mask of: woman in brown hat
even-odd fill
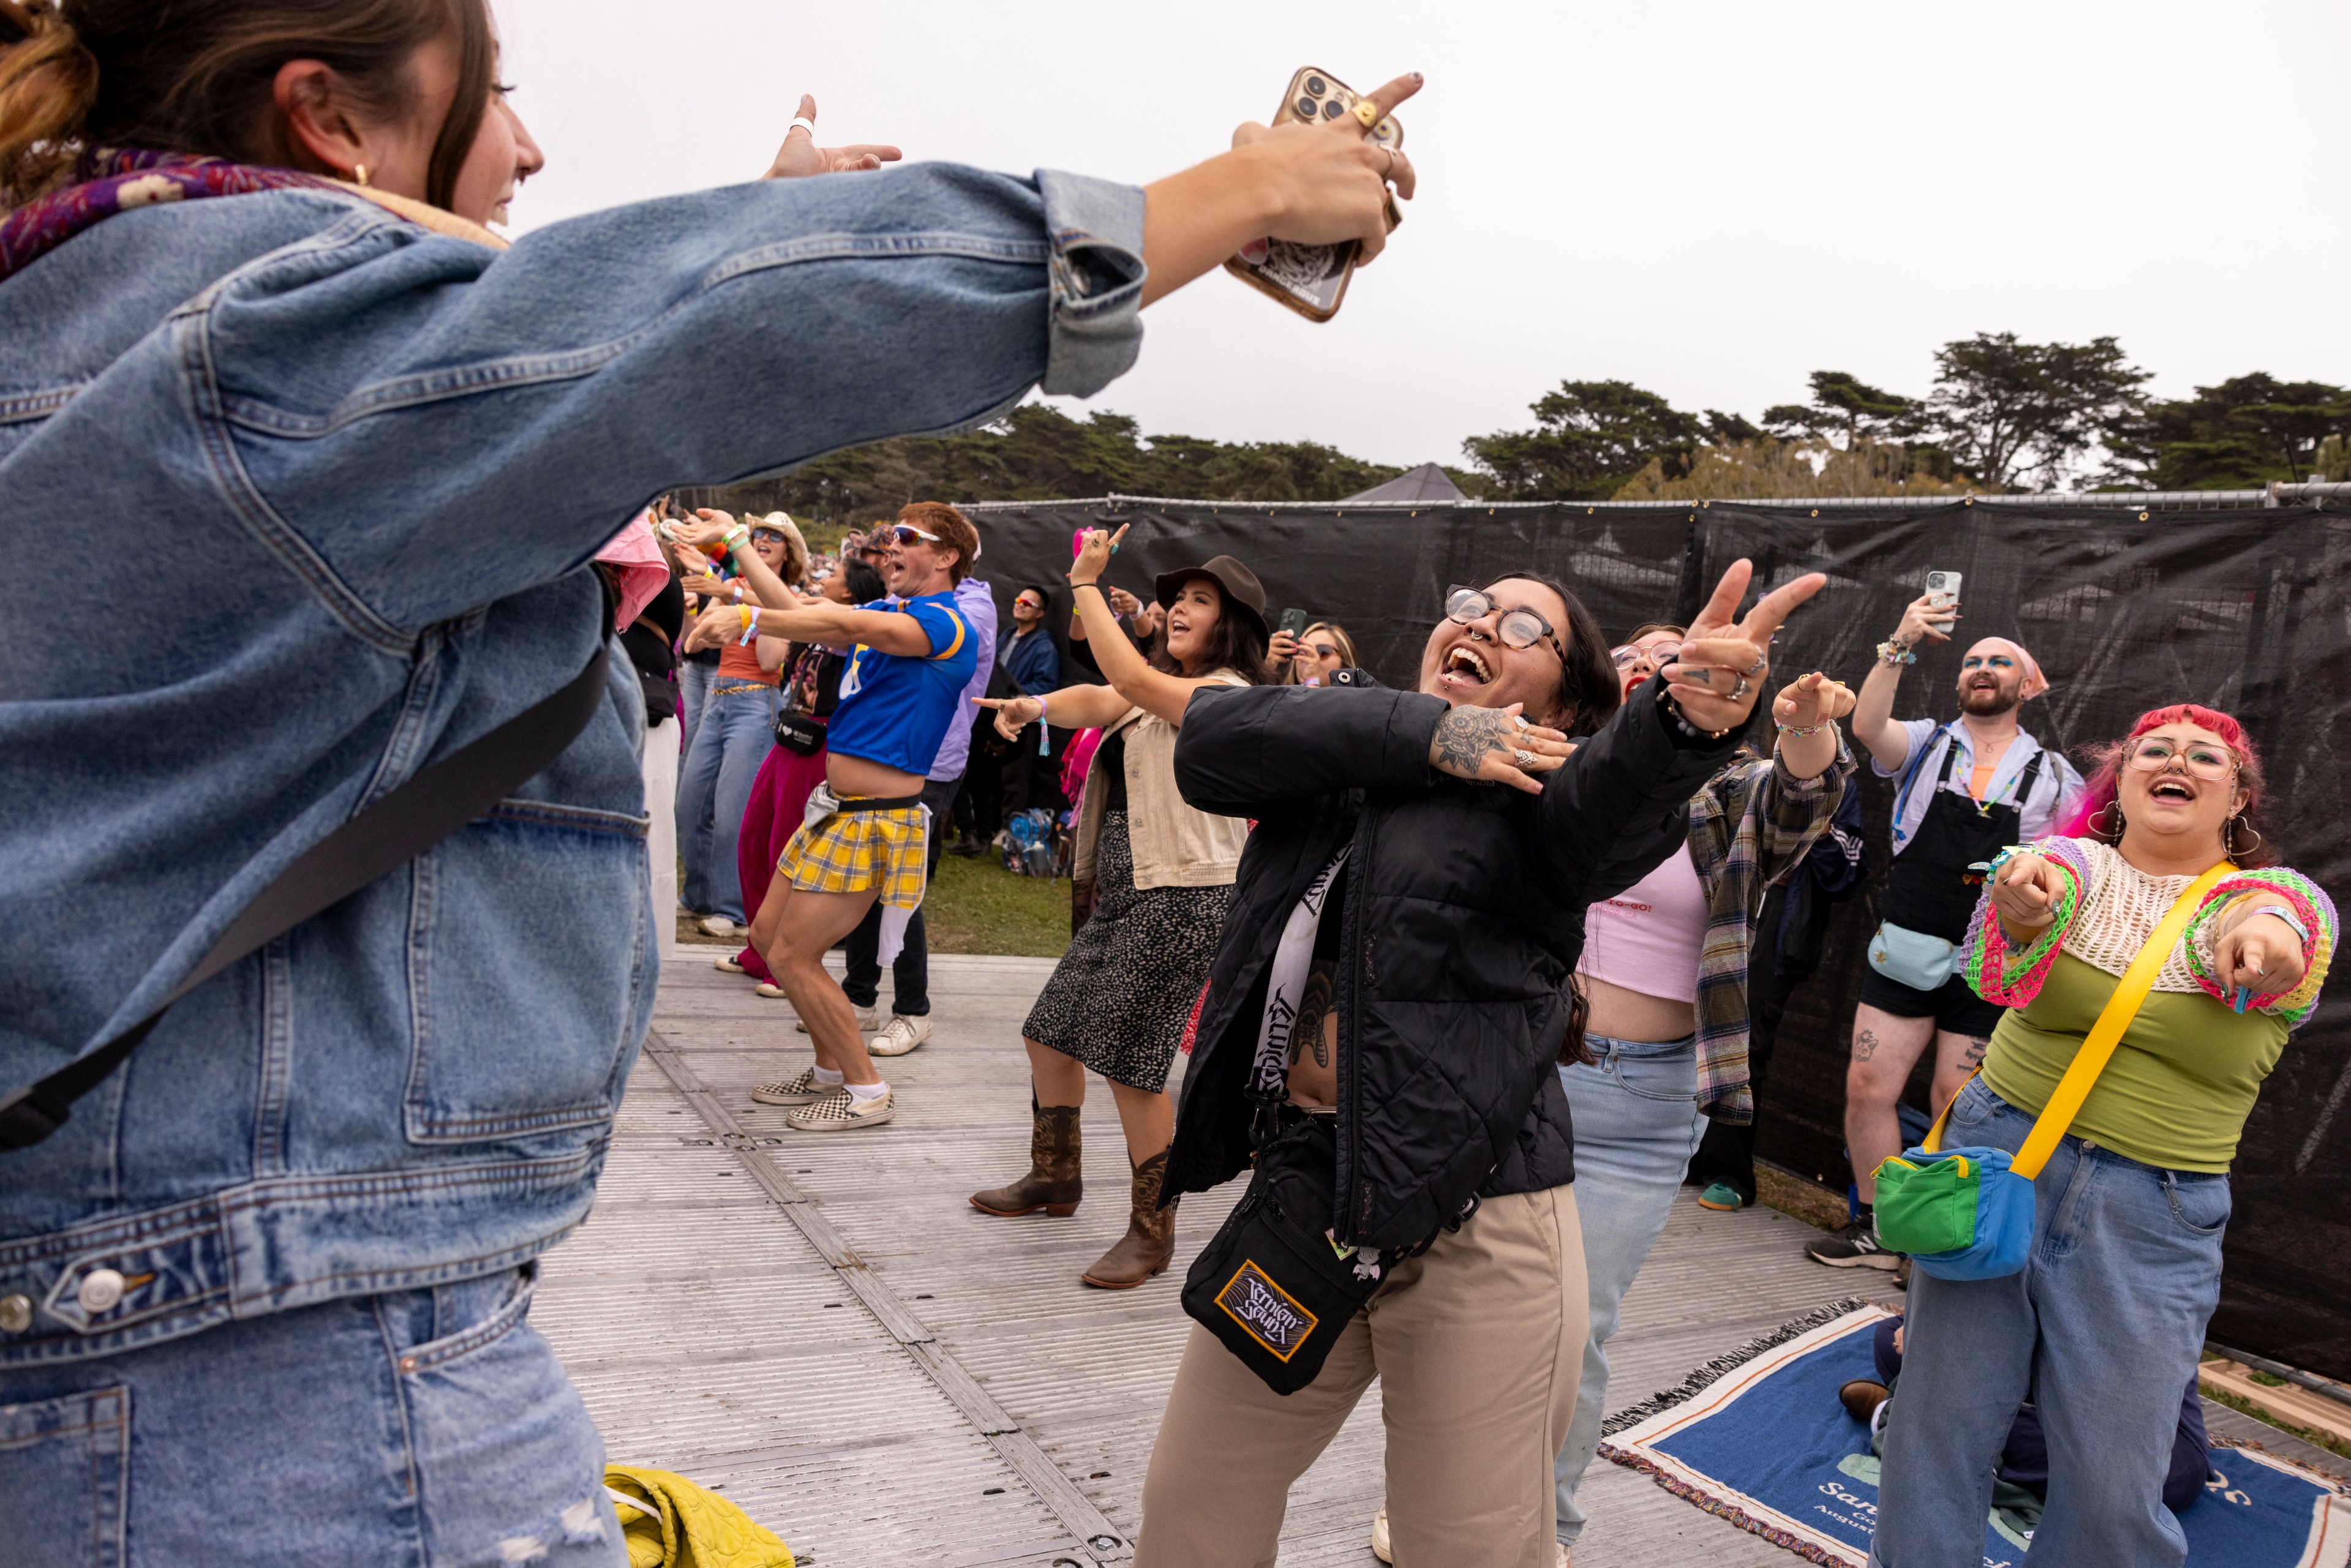
[[[1109,685],[1074,685],[1040,696],[978,700],[996,709],[998,731],[1012,739],[1040,718],[1063,728],[1102,727],[1082,794],[1074,873],[1095,879],[1096,903],[1023,1025],[1034,1084],[1031,1169],[1008,1186],[972,1195],[973,1206],[994,1216],[1073,1214],[1081,1195],[1079,1118],[1089,1068],[1111,1082],[1134,1171],[1128,1231],[1083,1277],[1086,1283],[1111,1290],[1135,1287],[1165,1270],[1172,1254],[1175,1206],[1157,1206],[1175,1109],[1165,1084],[1194,999],[1200,992],[1213,957],[1247,833],[1245,822],[1193,810],[1178,794],[1172,767],[1176,733],[1196,688],[1262,683],[1268,641],[1262,586],[1248,568],[1227,555],[1158,577],[1155,588],[1165,622],[1157,652],[1147,661],[1120,631],[1099,580],[1118,537],[1091,529],[1070,572],[1077,609]]]

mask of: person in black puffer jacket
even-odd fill
[[[1201,1327],[1188,1340],[1146,1478],[1137,1567],[1270,1563],[1290,1481],[1320,1453],[1375,1375],[1383,1379],[1390,1522],[1396,1562],[1552,1564],[1552,1464],[1573,1406],[1587,1311],[1568,1111],[1554,1068],[1582,1051],[1570,976],[1582,946],[1584,906],[1629,887],[1682,842],[1687,800],[1727,758],[1763,684],[1771,632],[1824,580],[1809,575],[1777,590],[1734,626],[1750,568],[1737,562],[1693,625],[1683,657],[1624,702],[1598,628],[1566,587],[1533,572],[1510,572],[1482,590],[1454,588],[1426,647],[1418,692],[1378,690],[1358,671],[1322,690],[1262,686],[1195,695],[1175,753],[1178,788],[1201,810],[1255,819],[1200,1014],[1162,1200],[1219,1185],[1248,1166],[1255,1131],[1280,1116],[1336,1115],[1335,1247],[1377,1249],[1384,1282],[1308,1387],[1279,1396]]]

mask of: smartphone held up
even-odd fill
[[[1260,237],[1227,260],[1226,270],[1310,319],[1321,323],[1336,316],[1357,263],[1358,246],[1353,240],[1334,245],[1311,245]],[[1347,120],[1362,124],[1364,139],[1391,152],[1402,148],[1403,130],[1393,115],[1378,115],[1376,102],[1363,98],[1328,71],[1307,66],[1295,74],[1271,124],[1329,122]],[[1392,232],[1401,221],[1392,196],[1385,208],[1385,226]]]

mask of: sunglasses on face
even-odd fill
[[[750,534],[754,541],[780,544],[784,542],[786,536],[779,531],[755,528]]]
[[[939,537],[914,526],[902,523],[894,526],[890,531],[888,538],[902,546],[909,546],[919,539],[935,544],[941,542]]]
[[[1538,642],[1548,638],[1564,664],[1566,656],[1553,628],[1541,613],[1523,607],[1501,610],[1497,632],[1503,645],[1518,649],[1531,648]],[[1447,590],[1446,615],[1456,623],[1467,625],[1487,617],[1499,608],[1487,591],[1455,584]]]
[[[1317,643],[1301,645],[1301,652],[1312,653],[1325,659],[1339,659],[1343,656],[1339,649],[1329,643]]]
[[[2225,779],[2235,769],[2235,758],[2226,748],[2204,743],[2191,743],[2183,748],[2166,739],[2139,742],[2128,754],[2127,765],[2136,771],[2154,773],[2167,770],[2175,757],[2183,758],[2186,771],[2192,776],[2212,781]]]
[[[1034,598],[1023,595],[1015,601],[1016,608],[1023,608],[1041,612],[1044,607],[1041,601]]]
[[[1682,644],[1667,643],[1649,646],[1624,645],[1612,651],[1612,658],[1616,668],[1621,671],[1645,660],[1656,668],[1677,661],[1681,655]]]

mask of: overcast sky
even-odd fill
[[[1387,256],[1358,278],[1335,321],[1311,325],[1217,272],[1150,310],[1142,362],[1092,404],[1138,416],[1146,431],[1237,440],[1318,440],[1384,463],[1458,462],[1463,436],[1530,423],[1525,405],[1563,379],[1625,378],[1692,410],[1802,402],[1807,371],[1830,367],[1912,395],[1929,390],[1937,345],[1983,329],[2072,341],[2111,333],[2168,395],[2247,371],[2351,382],[2351,322],[2340,282],[2351,225],[2338,174],[2350,136],[2333,80],[2351,51],[2351,6],[2339,0],[1859,4],[1645,3],[1049,5],[1024,1],[814,5],[778,0],[495,0],[520,110],[551,160],[514,206],[518,230],[622,202],[750,178],[765,168],[803,89],[819,96],[820,141],[895,141],[912,160],[954,160],[1020,173],[1045,165],[1144,183],[1221,149],[1237,120],[1269,118],[1292,70],[1311,63],[1363,89],[1415,68],[1428,85],[1400,114],[1423,186]]]

